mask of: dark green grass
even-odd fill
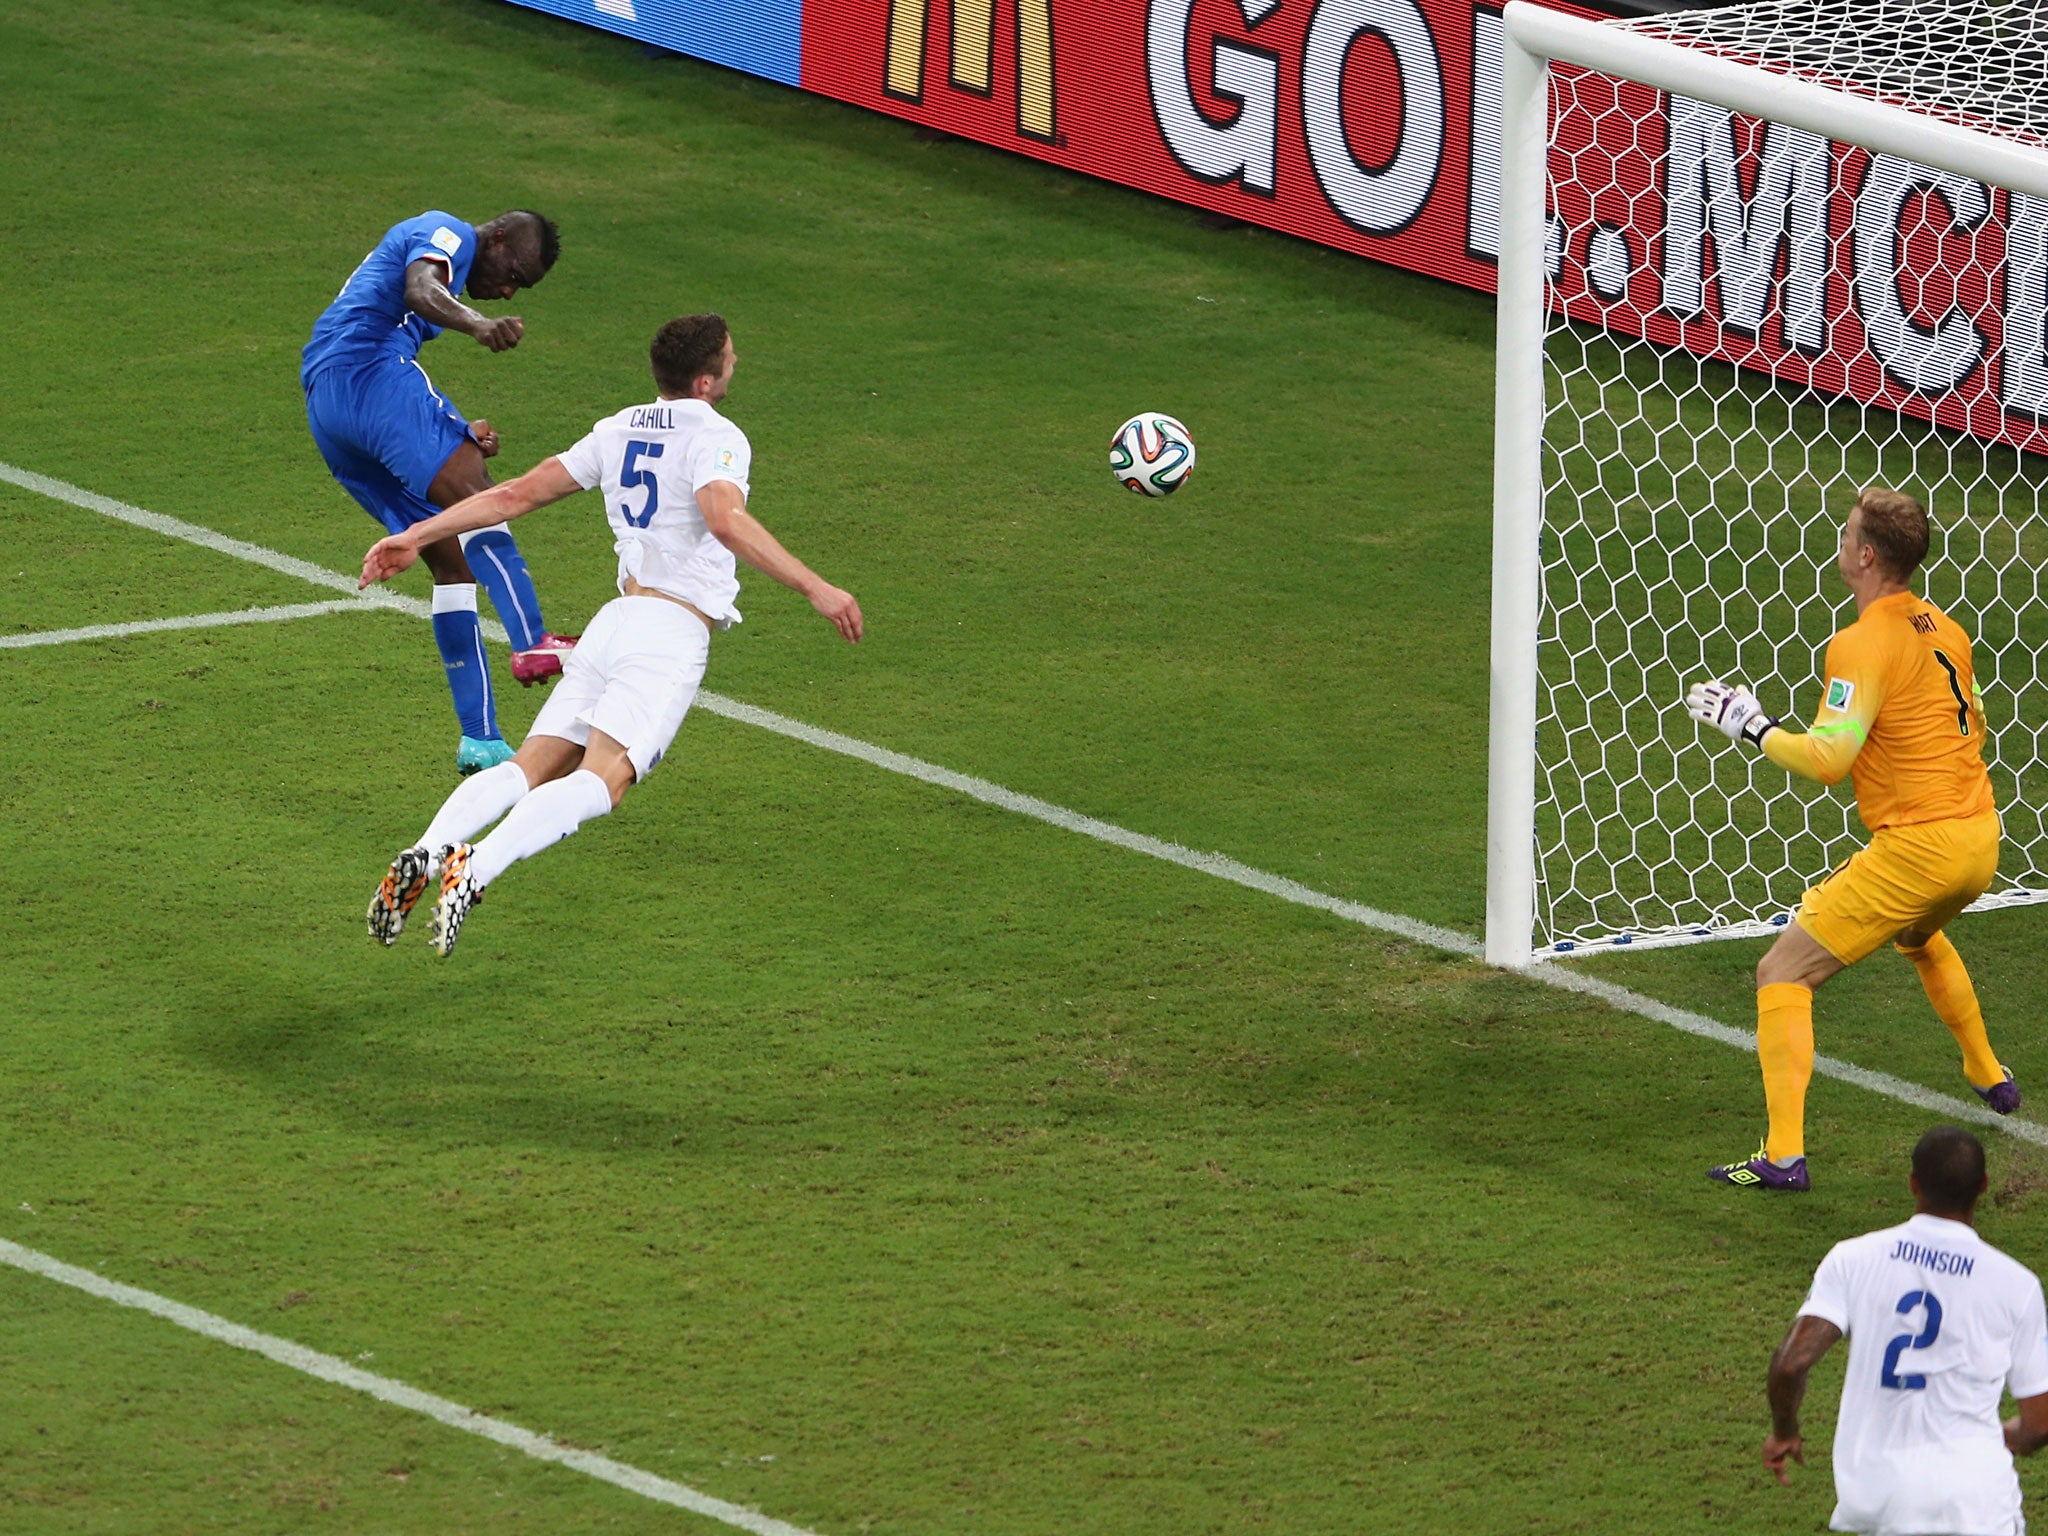
[[[1693,1171],[1748,1133],[1735,1054],[706,716],[627,809],[496,886],[449,966],[412,939],[386,954],[356,929],[376,859],[440,793],[438,770],[367,785],[351,744],[432,715],[426,665],[380,674],[415,703],[331,687],[337,642],[417,643],[418,621],[367,616],[102,646],[88,675],[54,649],[16,659],[24,706],[60,689],[80,708],[44,779],[8,791],[8,821],[33,826],[0,1003],[17,1020],[5,1090],[7,1235],[411,1381],[825,1531],[1152,1529],[1427,1530],[1806,1529],[1824,1512],[1822,1481],[1781,1496],[1749,1474],[1760,1354],[1835,1234],[1897,1213],[1898,1149],[1920,1117],[1829,1083],[1815,1089],[1815,1134],[1831,1147],[1823,1195],[1803,1204],[1728,1203]],[[37,1412],[0,1433],[0,1466],[24,1529],[230,1528],[251,1509],[294,1528],[445,1529],[503,1493],[566,1529],[603,1528],[622,1496],[505,1465],[264,1367],[207,1368],[197,1347],[8,1278],[35,1339],[0,1350],[0,1378]],[[86,1342],[143,1350],[136,1376],[88,1367]],[[2031,1224],[1993,1213],[1992,1236],[2032,1253]],[[166,1468],[139,1506],[114,1470]],[[1998,1177],[2022,1186],[2038,1166],[1999,1149]],[[631,1528],[684,1528],[687,1519],[646,1510]],[[119,825],[78,811],[120,797]]]
[[[1901,1156],[1924,1116],[1823,1079],[1812,1095],[1817,1194],[1771,1205],[1718,1199],[1698,1170],[1753,1145],[1760,1096],[1740,1054],[699,713],[660,772],[613,816],[495,886],[451,964],[363,938],[360,913],[381,863],[445,794],[452,732],[426,625],[373,614],[9,654],[0,710],[10,923],[0,930],[0,1234],[826,1532],[1812,1531],[1825,1521],[1834,1370],[1815,1382],[1812,1473],[1787,1495],[1756,1471],[1761,1365],[1829,1242],[1902,1214]],[[731,409],[757,443],[756,510],[869,609],[870,640],[848,650],[791,596],[754,581],[708,679],[719,690],[1358,899],[1472,930],[1480,913],[1491,308],[1482,300],[1261,233],[1206,234],[1183,211],[726,74],[485,2],[186,6],[152,3],[0,13],[0,458],[345,570],[376,530],[325,477],[300,417],[295,355],[312,318],[385,225],[430,203],[478,216],[531,201],[563,221],[563,265],[522,303],[530,339],[506,358],[445,338],[425,358],[454,399],[501,426],[517,470],[642,391],[645,337],[670,312],[724,309],[744,359]],[[704,1524],[6,1271],[0,1304],[0,1530],[707,1530]],[[325,596],[260,569],[0,491],[14,562],[0,623],[13,632]],[[1957,1091],[1951,1055],[1900,965],[1847,976],[1822,996],[1822,1048]],[[578,502],[520,525],[556,624],[574,628],[608,596],[613,566],[595,506]],[[1959,925],[2005,1052],[2032,1082],[2039,1035],[2015,1027],[2041,974],[2024,912]],[[1190,420],[1204,463],[1181,497],[1142,505],[1104,473],[1107,431],[1141,406]],[[1755,945],[1601,962],[1634,985],[1740,1023]],[[2036,1264],[2039,1158],[1998,1141],[1988,1235]]]
[[[530,338],[506,357],[445,337],[422,358],[454,400],[502,428],[511,470],[568,445],[599,415],[645,393],[645,340],[667,314],[714,305],[730,316],[743,362],[730,409],[756,441],[755,509],[792,547],[861,596],[873,631],[860,654],[842,653],[768,602],[720,666],[744,696],[1165,835],[1191,836],[1337,889],[1467,923],[1481,863],[1482,734],[1463,702],[1484,686],[1486,571],[1471,542],[1489,492],[1491,310],[1482,300],[1274,236],[1201,232],[1181,211],[975,148],[914,143],[905,127],[479,0],[432,6],[33,8],[0,19],[11,72],[3,156],[18,224],[1,261],[0,345],[36,363],[4,385],[0,454],[100,490],[343,569],[376,529],[329,480],[305,433],[295,367],[310,322],[384,226],[431,203],[473,214],[533,201],[563,223],[562,265],[521,303]],[[1188,493],[1155,507],[1119,490],[1106,470],[1109,432],[1137,408],[1173,409],[1195,427],[1205,459]],[[534,521],[525,537],[553,620],[579,625],[607,594],[612,564],[592,507]],[[136,271],[54,259],[101,234],[111,205],[135,232]],[[147,423],[146,437],[110,448],[108,421]]]
[[[0,1436],[0,1504],[10,1532],[288,1531],[292,1530],[481,1532],[494,1530],[629,1531],[648,1529],[646,1502],[350,1393],[307,1390],[308,1383],[265,1361],[63,1288],[7,1270],[0,1272],[0,1308],[7,1320],[7,1343],[0,1350],[0,1387],[9,1408]],[[253,1326],[291,1333],[295,1309],[310,1304],[310,1292],[285,1293],[248,1313]],[[177,1290],[192,1268],[168,1254],[138,1264],[140,1283]],[[70,1212],[62,1195],[39,1213],[61,1222]],[[81,1390],[81,1383],[112,1378],[117,1391]]]
[[[0,559],[0,636],[323,600],[340,594],[322,593],[302,581],[110,519],[76,511],[11,485],[0,485],[0,540],[7,552]]]

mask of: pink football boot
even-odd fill
[[[567,636],[545,633],[533,647],[512,653],[512,672],[515,680],[523,686],[548,682],[562,674],[564,656],[574,648],[580,636]]]

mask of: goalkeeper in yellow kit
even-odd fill
[[[1832,639],[1826,652],[1824,698],[1809,733],[1786,730],[1742,685],[1711,681],[1692,686],[1685,704],[1692,717],[1752,746],[1792,773],[1832,785],[1849,774],[1871,842],[1812,889],[1757,969],[1758,1047],[1769,1116],[1767,1140],[1754,1157],[1710,1170],[1710,1176],[1734,1187],[1803,1191],[1810,1187],[1803,1146],[1804,1099],[1814,1060],[1812,994],[1825,980],[1891,941],[1914,962],[1930,1001],[1961,1047],[1965,1076],[1992,1111],[2010,1115],[2022,1102],[2012,1074],[1993,1054],[1967,970],[1942,928],[1989,887],[1999,862],[2000,825],[1982,752],[1984,724],[1966,632],[1907,585],[1929,548],[1927,515],[1918,501],[1876,486],[1862,492],[1844,525],[1837,568],[1856,600],[1858,619]]]

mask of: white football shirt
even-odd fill
[[[1832,1528],[1853,1531],[1957,1532],[1959,1536],[2008,1536],[2022,1530],[2020,1487],[2001,1434],[2001,1392],[2026,1397],[2048,1392],[2048,1316],[2039,1279],[1961,1222],[1918,1213],[1904,1224],[1837,1243],[1820,1265],[1800,1314],[1824,1319],[1842,1330],[1851,1343],[1833,1449],[1837,1498]]]
[[[618,582],[622,592],[626,579],[688,601],[721,629],[741,620],[734,603],[739,591],[734,556],[706,527],[695,494],[710,481],[728,480],[746,495],[752,450],[743,432],[704,401],[662,400],[630,407],[596,423],[590,433],[557,458],[583,489],[602,487],[619,561]]]

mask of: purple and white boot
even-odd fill
[[[1708,1177],[1735,1188],[1776,1190],[1788,1192],[1806,1192],[1811,1188],[1806,1160],[1803,1155],[1793,1160],[1790,1166],[1779,1166],[1761,1148],[1747,1160],[1708,1169]]]

